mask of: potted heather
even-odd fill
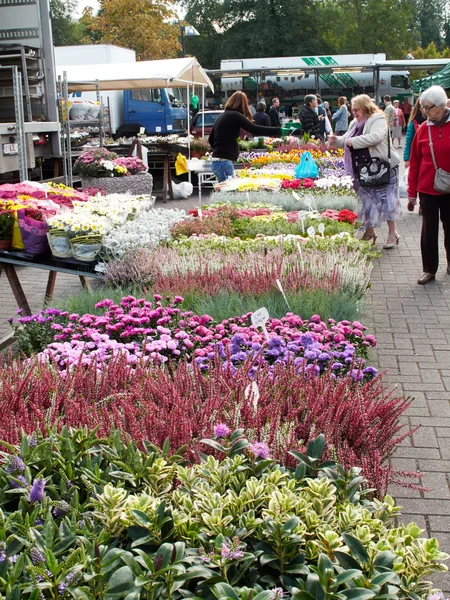
[[[115,152],[110,152],[104,148],[97,148],[82,153],[75,163],[73,172],[81,176],[83,188],[98,188],[103,190],[107,193],[115,193],[150,194],[152,190],[152,179],[144,162],[136,157],[119,157]]]
[[[13,211],[5,209],[6,210],[0,210],[0,250],[6,250],[10,248],[12,239],[14,223],[14,219],[15,219]]]

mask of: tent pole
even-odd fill
[[[205,89],[204,85],[201,86],[202,94],[202,99],[201,103],[202,109],[202,137],[204,137],[205,136],[204,127],[205,106]]]
[[[190,87],[188,82],[187,84],[187,123],[188,145],[188,155],[189,161],[191,158],[191,152],[190,131]],[[191,172],[189,169],[188,174],[188,181],[191,182]]]

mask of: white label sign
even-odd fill
[[[158,134],[159,131],[160,133],[162,129],[160,128],[162,127],[157,127],[159,126],[155,127],[155,129]]]
[[[167,128],[167,130],[171,131],[173,128],[173,126],[172,125],[168,125]]]
[[[310,226],[309,228],[308,226],[307,232],[308,236],[312,238],[315,236],[315,231],[314,227]]]
[[[269,318],[268,310],[264,306],[253,313],[251,317],[252,325],[256,327],[261,327],[268,342],[270,339],[268,332],[265,325]]]
[[[293,191],[292,194],[294,198],[298,201],[300,201],[300,197],[297,193]]]
[[[322,223],[321,222],[318,226],[318,230],[322,237],[323,239],[324,235],[325,225]]]
[[[139,135],[144,135],[145,133],[145,127],[140,127]]]
[[[277,286],[281,293],[287,306],[289,311],[291,310],[286,296],[283,288],[281,283],[277,278],[276,282]]]

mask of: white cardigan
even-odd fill
[[[351,138],[352,142],[352,148],[357,149],[368,148],[371,157],[377,157],[383,160],[388,160],[388,126],[386,116],[382,113],[377,112],[368,118],[364,126],[362,135]],[[353,128],[352,126],[344,136],[338,136],[333,145],[337,147],[343,148],[350,133]],[[391,169],[399,165],[400,159],[391,143],[391,147],[390,151],[391,155]]]

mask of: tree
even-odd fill
[[[54,46],[70,45],[79,43],[82,36],[82,34],[78,25],[73,19],[73,14],[77,4],[77,0],[50,0],[50,11],[53,39]]]
[[[444,29],[445,21],[444,17],[446,10],[447,0],[434,0],[432,3],[427,0],[416,0],[416,27],[418,31],[420,43],[423,48],[426,48],[430,43],[434,42],[437,48],[440,49],[446,44],[444,39],[445,33]]]
[[[170,8],[168,0],[100,0],[100,8],[96,16],[91,8],[85,9],[83,16],[80,20],[87,33],[82,43],[100,43],[113,44],[135,50],[138,60],[149,60],[176,57],[180,49],[179,37],[180,33],[179,27],[169,22],[174,15]]]

